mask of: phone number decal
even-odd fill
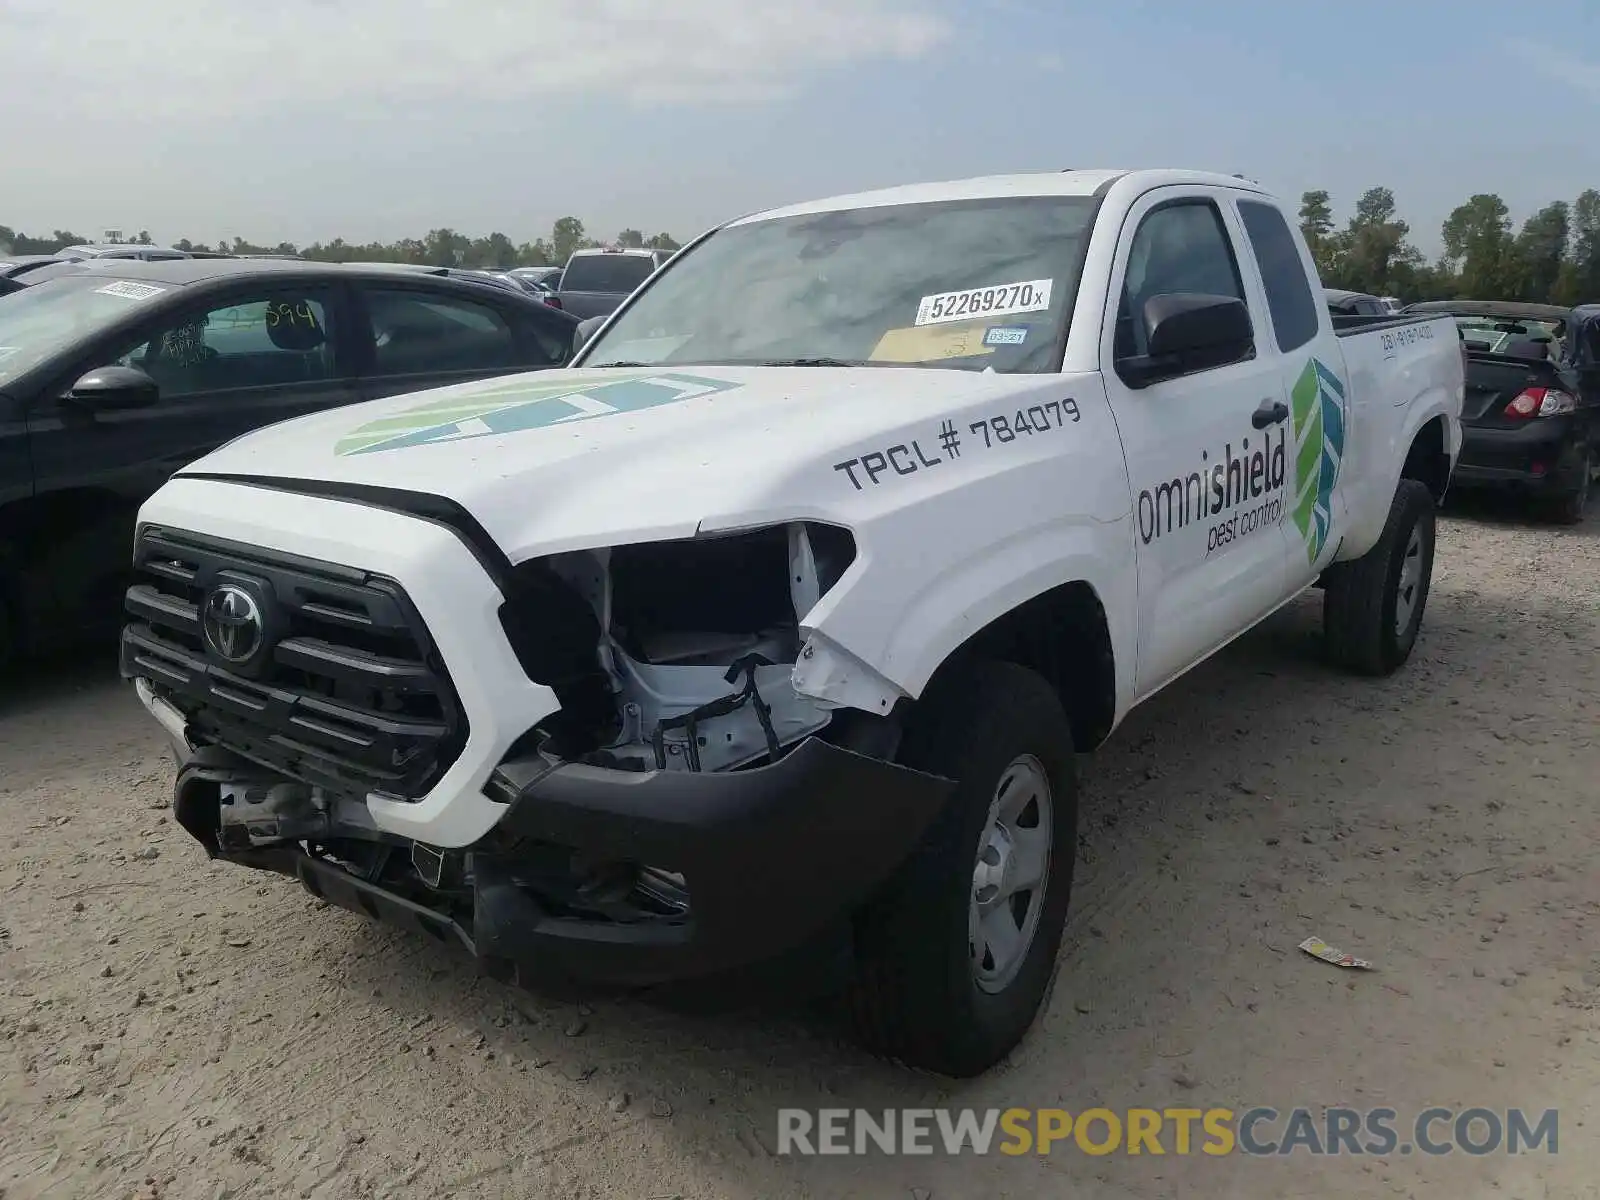
[[[932,456],[920,446],[920,439],[866,452],[858,457],[834,464],[833,469],[845,475],[856,491],[882,484],[886,479],[911,475],[961,457],[965,449],[992,449],[1016,442],[1021,436],[1047,433],[1081,421],[1081,411],[1073,398],[1034,405],[970,422],[964,431],[951,420],[944,421],[934,437],[930,438],[930,448],[939,452]]]
[[[1382,333],[1381,341],[1386,357],[1395,355],[1400,347],[1412,345],[1420,341],[1432,340],[1434,335],[1432,326],[1423,324],[1404,327],[1400,329]]]

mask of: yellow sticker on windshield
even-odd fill
[[[884,334],[869,356],[869,361],[876,362],[916,364],[970,356],[992,355],[995,347],[985,344],[985,327],[952,328],[947,326],[926,325],[891,329]]]

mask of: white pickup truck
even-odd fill
[[[592,335],[569,370],[508,377],[311,415],[249,434],[178,472],[141,510],[121,667],[177,746],[176,817],[213,857],[292,875],[326,900],[464,948],[499,978],[578,980],[645,989],[789,979],[837,984],[864,1040],[880,1052],[951,1075],[980,1073],[1023,1039],[1049,987],[1068,904],[1075,845],[1074,753],[1100,744],[1132,708],[1308,589],[1321,586],[1330,657],[1367,675],[1395,671],[1411,654],[1429,592],[1436,512],[1459,451],[1463,364],[1453,320],[1378,317],[1335,332],[1308,251],[1280,202],[1240,178],[1174,171],[1071,171],[913,186],[810,203],[730,221],[679,254]]]

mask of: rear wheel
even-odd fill
[[[1436,534],[1436,507],[1430,490],[1418,480],[1402,479],[1393,501],[1381,540],[1358,560],[1333,565],[1324,575],[1324,633],[1330,655],[1337,664],[1361,674],[1379,676],[1391,674],[1407,661],[1416,643],[1430,590]]]
[[[1555,499],[1550,506],[1550,517],[1560,524],[1577,524],[1582,522],[1591,495],[1595,464],[1592,449],[1586,449],[1584,459],[1577,474],[1578,478],[1573,488]]]
[[[901,756],[903,764],[954,779],[957,786],[920,847],[858,921],[858,965],[848,998],[850,1014],[861,1039],[873,1050],[913,1066],[959,1077],[977,1076],[1019,1044],[1033,1023],[1051,984],[1068,906],[1076,841],[1076,785],[1070,725],[1054,690],[1040,675],[1014,664],[982,662],[961,669],[923,700]]]

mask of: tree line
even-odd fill
[[[676,251],[680,244],[667,232],[647,237],[638,229],[623,229],[611,244],[592,238],[579,218],[567,215],[554,222],[549,236],[518,244],[501,231],[474,238],[449,228],[434,229],[421,238],[406,238],[393,242],[354,243],[338,238],[301,247],[285,241],[275,245],[254,244],[236,236],[203,243],[184,238],[170,244],[175,248],[189,252],[294,255],[312,260],[335,262],[394,262],[504,270],[520,266],[563,265],[574,251],[604,245]],[[0,224],[0,252],[18,255],[51,254],[67,247],[101,241],[66,230],[55,230],[48,236],[31,236]],[[129,242],[146,245],[155,244],[148,231],[142,231]]]
[[[1504,201],[1496,194],[1475,194],[1451,212],[1441,227],[1443,254],[1432,264],[1410,241],[1411,227],[1399,217],[1393,191],[1375,186],[1360,197],[1345,228],[1336,227],[1328,191],[1305,191],[1299,211],[1300,224],[1326,286],[1400,298],[1407,302],[1435,299],[1513,300],[1569,305],[1600,300],[1600,189],[1586,189],[1571,203],[1557,200],[1545,205],[1515,229]]]
[[[1432,263],[1411,242],[1411,226],[1399,216],[1393,190],[1375,186],[1362,194],[1344,228],[1337,227],[1328,191],[1307,191],[1302,196],[1298,219],[1326,286],[1416,301],[1428,299],[1504,299],[1567,304],[1600,300],[1600,189],[1586,189],[1570,203],[1558,200],[1546,205],[1515,229],[1504,201],[1496,194],[1476,194],[1453,210],[1442,226],[1443,254]],[[581,219],[569,215],[554,222],[549,236],[518,244],[500,231],[476,239],[446,227],[394,242],[350,243],[341,238],[300,247],[286,242],[259,246],[236,236],[209,243],[181,239],[172,245],[186,251],[296,255],[319,261],[386,261],[489,269],[564,264],[574,250],[603,244],[590,237]],[[15,254],[45,254],[90,240],[70,231],[56,230],[49,237],[29,236],[0,224],[0,248]],[[676,250],[680,244],[666,232],[647,237],[638,229],[624,229],[614,245]],[[152,244],[147,230],[130,240]]]

